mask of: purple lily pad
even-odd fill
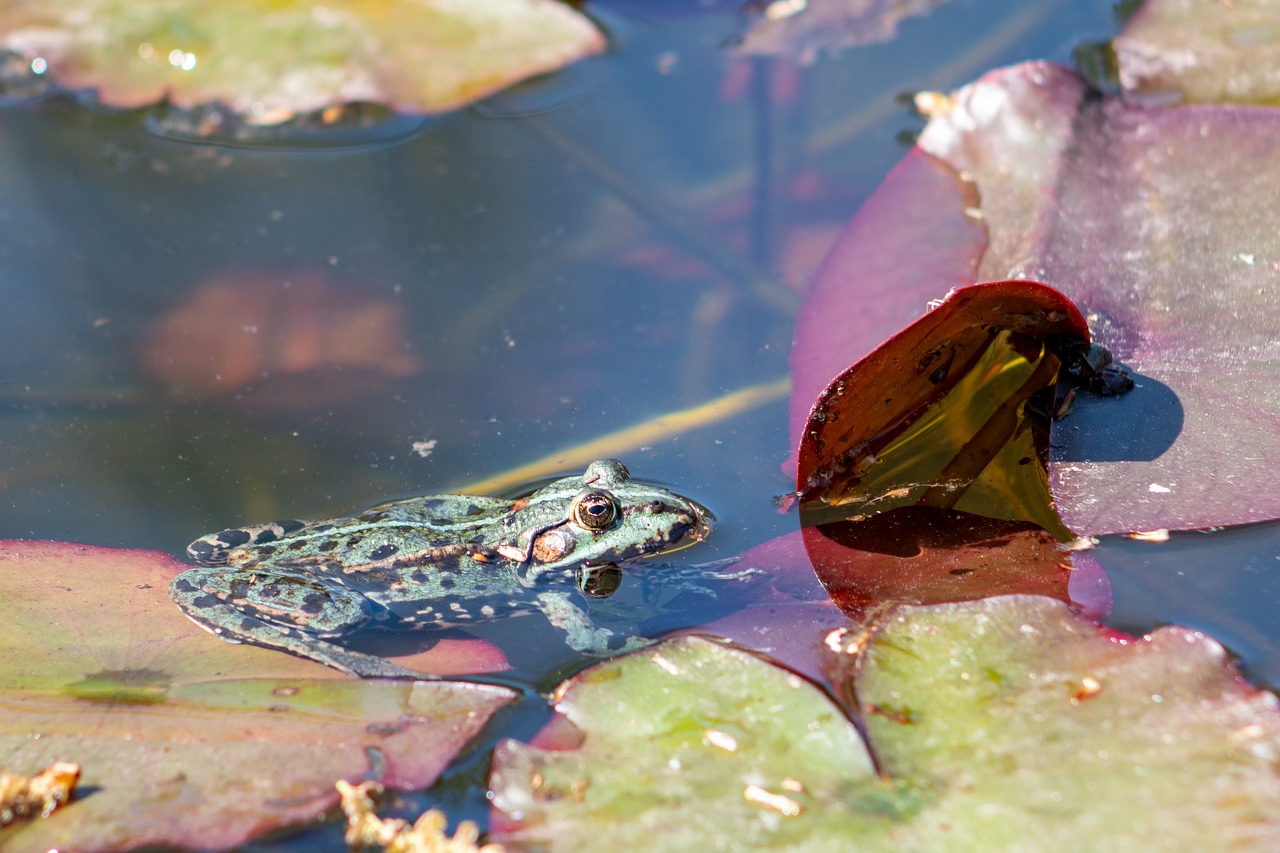
[[[21,822],[0,831],[3,849],[108,851],[155,845],[205,849],[230,848],[266,831],[316,820],[337,802],[334,781],[374,779],[399,790],[428,787],[452,758],[514,694],[503,688],[465,683],[351,680],[317,663],[255,647],[220,642],[185,619],[165,593],[171,578],[186,566],[159,552],[117,550],[63,543],[0,541],[0,649],[0,768],[27,774],[60,759],[82,765],[81,790],[90,792],[45,819]]]
[[[1119,400],[1084,401],[1054,426],[1049,462],[1051,495],[1066,526],[1081,535],[1239,524],[1280,517],[1280,485],[1269,471],[1280,412],[1280,301],[1275,297],[1280,255],[1274,140],[1280,137],[1280,114],[1270,109],[1229,106],[1154,110],[1088,94],[1084,81],[1068,70],[1040,62],[993,72],[935,108],[919,147],[954,169],[949,178],[933,174],[917,152],[892,173],[845,233],[817,280],[797,332],[792,427],[798,441],[798,413],[840,368],[864,356],[885,333],[882,327],[842,308],[852,302],[879,303],[878,294],[894,294],[874,317],[923,306],[955,283],[950,276],[929,280],[910,269],[922,255],[926,269],[957,272],[976,264],[976,282],[1029,276],[1062,291],[1087,316],[1094,338],[1134,372],[1137,389]],[[965,201],[960,174],[976,188],[980,210]],[[975,236],[975,215],[987,226],[986,247]],[[919,251],[937,234],[944,235],[932,253]],[[820,358],[802,352],[816,344]]]
[[[1280,94],[1280,3],[1275,0],[1145,0],[1113,43],[1121,86],[1132,95],[1154,102],[1198,102],[1275,103]]]

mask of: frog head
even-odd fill
[[[610,459],[591,462],[583,475],[557,480],[516,503],[504,521],[506,535],[497,550],[504,556],[522,564],[522,574],[527,582],[536,579],[539,575],[588,563],[617,563],[690,545],[708,536],[713,515],[695,502],[661,487],[633,479],[622,462]]]

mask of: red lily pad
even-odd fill
[[[404,112],[427,113],[457,108],[531,75],[548,72],[605,48],[602,34],[584,17],[554,0],[473,0],[463,3],[434,0],[400,0],[317,5],[299,0],[277,0],[265,6],[255,0],[224,0],[213,6],[190,0],[155,0],[144,4],[106,0],[72,0],[54,3],[7,2],[0,11],[0,47],[23,54],[38,72],[51,74],[63,87],[95,89],[104,104],[132,108],[165,100],[182,108],[217,103],[254,124],[273,124],[332,106],[355,102],[382,103]]]
[[[1275,0],[1239,0],[1230,3],[1219,0],[1144,0],[1113,44],[1121,84],[1128,93],[1156,103],[1183,102],[1275,103],[1280,96],[1280,78],[1275,71],[1280,65],[1280,3]]]
[[[1274,167],[1274,140],[1280,137],[1280,113],[1264,108],[1201,106],[1158,111],[1091,94],[1078,76],[1063,68],[1036,62],[994,72],[935,106],[919,147],[952,167],[951,184],[933,174],[936,165],[913,153],[872,197],[877,210],[902,208],[880,222],[863,210],[824,266],[796,338],[798,351],[818,340],[822,359],[793,356],[793,364],[834,363],[841,348],[848,364],[867,354],[880,328],[864,333],[856,316],[836,310],[849,301],[893,291],[888,310],[937,297],[945,282],[928,285],[909,270],[920,243],[935,234],[971,233],[975,215],[987,226],[988,242],[946,239],[925,264],[953,270],[976,264],[977,282],[1031,276],[1060,290],[1088,317],[1093,336],[1133,372],[1137,388],[1119,400],[1079,401],[1069,416],[1054,425],[1049,456],[1050,491],[1064,523],[1079,535],[1239,524],[1280,517],[1280,486],[1269,471],[1280,414],[1280,302],[1274,298],[1280,267],[1279,172]],[[955,188],[961,174],[975,185],[981,208],[975,211]],[[797,374],[797,396],[829,380]],[[793,430],[797,410],[813,401],[803,396],[792,404]],[[824,308],[833,291],[844,296]]]
[[[24,822],[0,830],[0,845],[7,849],[123,850],[148,845],[209,849],[231,848],[262,832],[315,820],[337,802],[334,781],[373,779],[399,789],[428,787],[450,760],[514,694],[500,687],[437,681],[356,681],[312,662],[256,647],[223,643],[191,624],[167,597],[168,581],[186,566],[161,553],[109,549],[62,543],[0,542],[0,649],[0,768],[27,774],[60,759],[81,765],[81,797],[46,819]],[[397,659],[409,667],[421,661]]]
[[[922,505],[1010,520],[1031,521],[1067,540],[1049,499],[1045,468],[1051,400],[1041,403],[1042,415],[1036,417],[1029,402],[1055,386],[1061,362],[1049,346],[1051,339],[1089,340],[1088,328],[1076,308],[1058,292],[1034,282],[1012,281],[960,288],[919,319],[896,334],[833,380],[814,402],[800,442],[797,478],[799,499],[808,523],[866,517],[900,507]]]

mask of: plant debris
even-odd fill
[[[504,853],[505,848],[497,844],[477,845],[479,830],[472,821],[462,821],[451,838],[444,833],[447,823],[446,815],[435,809],[426,810],[412,825],[402,819],[383,819],[378,817],[375,810],[375,799],[383,793],[383,786],[375,782],[365,782],[355,785],[339,779],[336,784],[341,800],[341,806],[348,820],[345,841],[352,850],[363,850],[380,847],[388,853]]]
[[[35,775],[28,777],[0,770],[0,827],[6,826],[18,820],[36,817],[46,818],[54,811],[70,802],[80,775],[80,768],[78,764],[63,762],[55,762]]]

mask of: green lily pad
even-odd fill
[[[7,850],[122,850],[151,844],[211,850],[231,847],[265,831],[315,820],[338,801],[334,781],[373,779],[402,790],[429,786],[452,758],[514,694],[500,687],[449,682],[355,681],[310,661],[258,648],[221,642],[189,623],[167,596],[168,582],[186,566],[163,554],[56,543],[0,541],[0,731],[0,767],[24,775],[62,759],[82,766],[78,799],[45,819],[21,822],[0,831],[0,848]]]
[[[817,687],[762,659],[708,639],[686,638],[594,667],[561,686],[556,710],[578,730],[576,744],[555,731],[556,749],[505,741],[496,752],[491,784],[497,809],[494,838],[517,849],[740,850],[870,850],[1183,849],[1275,849],[1280,840],[1280,709],[1274,696],[1246,684],[1217,643],[1187,628],[1165,628],[1141,639],[1123,636],[1075,615],[1067,605],[1039,596],[1008,596],[967,603],[898,608],[871,631],[829,635],[836,691],[856,698],[871,749],[884,775],[877,776],[856,728]]]
[[[911,807],[877,779],[860,737],[837,707],[807,681],[750,654],[707,639],[688,637],[590,668],[561,686],[556,709],[585,735],[580,749],[557,752],[506,740],[496,749],[491,784],[498,810],[493,839],[520,848],[553,845],[556,851],[763,849],[793,845],[819,845],[868,833],[888,815]]]
[[[859,662],[856,686],[869,738],[885,771],[930,801],[910,826],[908,848],[958,850],[1035,849],[1277,849],[1280,844],[1280,779],[1274,759],[1280,749],[1280,713],[1275,695],[1255,689],[1241,678],[1218,643],[1196,631],[1168,626],[1141,638],[1127,637],[1080,618],[1059,602],[1034,596],[1006,596],[973,603],[902,608],[874,635]]]
[[[116,0],[72,0],[60,3],[20,0],[0,6],[0,47],[20,53],[64,87],[96,89],[103,104],[132,108],[166,100],[182,108],[217,103],[255,124],[272,124],[339,104],[370,101],[414,114],[457,108],[531,75],[549,72],[605,48],[602,34],[584,17],[555,0],[394,0],[316,4],[294,0],[225,0],[213,5],[187,0],[149,0],[141,3]]]

